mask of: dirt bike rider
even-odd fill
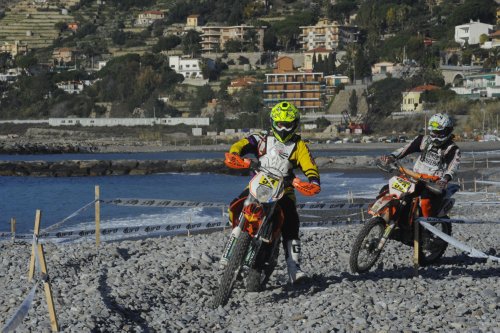
[[[412,141],[403,147],[394,151],[390,154],[380,158],[382,162],[388,164],[403,158],[408,155],[417,152],[421,152],[420,156],[415,163],[413,170],[416,172],[431,175],[439,176],[441,178],[436,182],[443,190],[447,187],[448,182],[455,178],[460,162],[460,150],[453,140],[453,122],[447,114],[437,113],[430,118],[428,124],[429,135],[419,135]],[[435,194],[426,188],[423,188],[420,195],[421,199],[421,209],[423,217],[432,217],[437,215],[443,198],[443,194]]]
[[[234,143],[230,148],[230,152],[241,156],[248,154],[253,154],[259,159],[266,154],[270,147],[281,146],[282,154],[286,154],[293,168],[299,167],[310,182],[301,182],[301,187],[307,187],[313,195],[320,192],[320,178],[318,169],[305,142],[296,133],[300,125],[300,112],[291,102],[283,101],[274,106],[270,112],[271,130],[253,134]],[[301,269],[299,264],[300,260],[299,219],[296,205],[293,183],[300,181],[293,173],[293,169],[289,169],[289,175],[285,179],[288,183],[285,188],[285,194],[278,202],[283,211],[285,220],[282,230],[283,244],[290,282],[295,283],[307,277]],[[248,196],[248,188],[239,197]]]

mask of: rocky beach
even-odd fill
[[[377,268],[362,276],[349,273],[348,259],[352,242],[361,225],[352,225],[321,229],[303,229],[301,236],[303,243],[303,268],[311,276],[303,285],[293,286],[287,283],[286,267],[281,253],[277,269],[265,291],[249,294],[239,282],[227,306],[211,309],[211,300],[218,278],[217,263],[228,232],[104,243],[98,249],[91,243],[59,245],[47,244],[45,249],[60,329],[65,332],[431,332],[500,332],[500,262],[469,257],[450,245],[439,265],[420,268],[418,277],[414,275],[411,258],[413,250],[394,241],[389,243]],[[33,285],[27,282],[27,270],[31,249],[26,243],[1,243],[0,248],[1,282],[0,300],[1,326],[14,313]],[[500,235],[496,224],[453,225],[453,237],[490,255],[500,255]],[[39,287],[32,308],[16,332],[50,332],[47,308],[41,286]],[[456,216],[472,219],[481,218],[498,221],[499,216],[494,207],[456,209]]]

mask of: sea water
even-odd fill
[[[168,173],[150,175],[87,177],[0,177],[0,231],[10,231],[10,219],[14,217],[17,223],[17,233],[29,232],[33,227],[36,209],[42,210],[42,229],[64,220],[78,210],[94,200],[96,184],[100,189],[100,198],[104,200],[119,198],[179,200],[202,202],[228,203],[242,191],[250,179],[248,176],[241,176],[201,173]],[[126,207],[101,204],[101,219],[104,224],[120,226],[126,224],[132,225],[170,221],[181,222],[189,220],[193,222],[215,220],[220,221],[223,208],[170,208],[148,207]],[[297,202],[326,201],[337,199],[346,199],[351,192],[356,196],[373,198],[381,186],[386,182],[382,173],[376,171],[364,173],[321,173],[322,190],[319,195],[307,198],[297,194]],[[90,223],[94,222],[94,205],[89,205],[87,209],[64,222],[65,227],[78,224]],[[306,179],[298,171],[297,176]]]

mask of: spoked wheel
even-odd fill
[[[247,292],[258,292],[264,289],[276,267],[279,254],[280,241],[278,236],[278,239],[274,241],[270,247],[264,248],[264,245],[260,250],[260,254],[257,259],[257,267],[250,269],[247,276],[246,282]],[[261,256],[270,258],[267,260],[259,260]],[[258,265],[259,262],[263,262],[266,261],[264,265],[260,267]]]
[[[385,227],[385,222],[381,217],[376,217],[371,219],[363,226],[355,240],[350,255],[350,268],[353,273],[363,273],[370,270],[377,260],[382,250],[377,250],[378,245],[384,233]]]
[[[213,307],[216,308],[220,305],[225,305],[228,301],[233,288],[240,272],[243,261],[251,240],[251,236],[247,232],[242,232],[236,241],[235,247],[231,256],[224,270],[220,279],[219,287],[214,295],[213,302]]]
[[[443,255],[447,249],[448,243],[432,233],[426,229],[422,226],[420,226],[420,236],[419,259],[419,265],[423,266],[432,264],[439,260]],[[429,223],[447,235],[451,235],[452,227],[451,223],[441,222],[432,222],[434,223]],[[445,218],[450,218],[446,216]]]

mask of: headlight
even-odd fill
[[[260,202],[269,202],[270,199],[272,195],[272,189],[266,186],[265,186],[262,185],[257,188],[256,193],[257,200]]]

